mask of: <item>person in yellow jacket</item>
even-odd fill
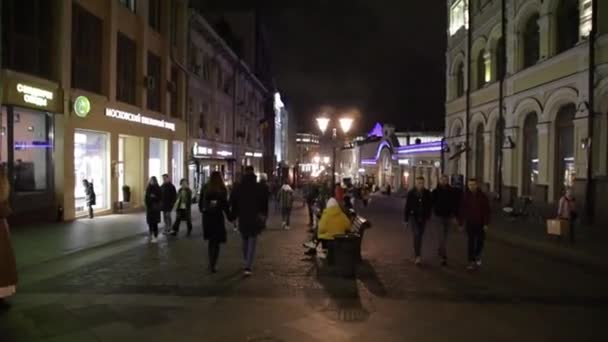
[[[336,235],[344,234],[351,227],[351,222],[341,208],[335,198],[330,198],[327,203],[327,205],[321,216],[319,223],[317,236],[319,240],[333,240]]]

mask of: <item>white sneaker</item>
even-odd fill
[[[323,250],[317,252],[317,257],[321,259],[326,259],[327,257],[327,253]]]
[[[284,228],[286,230],[290,230],[290,228],[287,224]]]
[[[312,241],[308,241],[310,242],[303,243],[303,246],[310,249],[316,249],[317,247],[317,245]]]
[[[150,241],[152,244],[156,244],[157,242],[157,238],[156,237],[152,237]]]

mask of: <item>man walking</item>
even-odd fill
[[[437,187],[432,193],[434,212],[439,221],[438,250],[438,254],[441,259],[441,266],[447,266],[447,237],[449,228],[456,215],[458,210],[456,198],[457,194],[455,190],[450,186],[448,177],[444,174],[440,179],[439,185]]]
[[[177,197],[177,192],[175,187],[172,183],[170,179],[168,174],[162,174],[163,182],[161,189],[161,208],[164,224],[164,233],[167,234],[171,233],[172,229],[172,218],[171,214]]]
[[[319,197],[319,187],[312,181],[306,185],[305,190],[305,196],[306,202],[308,209],[308,224],[311,228],[314,222],[313,221],[314,207],[316,199]]]
[[[289,184],[285,183],[281,188],[278,194],[278,200],[280,205],[282,221],[282,228],[286,230],[290,230],[290,218],[294,200],[294,196],[293,191]]]
[[[485,239],[485,232],[489,223],[490,217],[490,208],[489,201],[486,195],[480,190],[476,178],[471,178],[467,184],[467,190],[464,195],[460,206],[459,221],[460,227],[465,226],[468,238],[468,270],[474,270],[481,266],[481,256]]]
[[[408,193],[406,201],[405,214],[405,219],[406,225],[412,229],[414,244],[415,259],[414,260],[416,265],[420,265],[422,263],[421,254],[422,241],[426,224],[431,215],[432,207],[432,199],[431,194],[424,186],[424,177],[417,177],[415,183],[415,188]]]
[[[189,187],[188,181],[185,179],[180,180],[180,189],[177,195],[177,201],[175,205],[176,209],[176,220],[173,226],[171,235],[177,236],[182,221],[186,221],[187,227],[187,236],[190,236],[192,231],[191,207],[192,201],[192,191]]]

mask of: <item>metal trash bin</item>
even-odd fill
[[[351,278],[355,277],[358,260],[357,254],[358,244],[358,237],[351,235],[339,235],[334,237],[334,251],[335,267],[337,274],[343,277]]]

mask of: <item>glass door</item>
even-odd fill
[[[109,140],[108,133],[76,129],[74,137],[74,156],[75,178],[74,198],[75,200],[75,210],[77,215],[85,213],[87,209],[86,204],[86,196],[84,187],[82,183],[85,179],[92,182],[96,196],[96,204],[92,207],[96,210],[102,210],[109,209],[109,161],[108,154]]]

